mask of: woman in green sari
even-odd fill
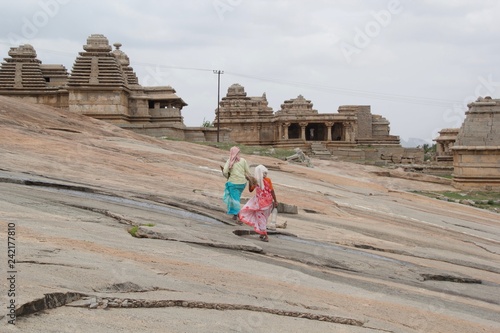
[[[232,215],[233,220],[237,221],[239,212],[241,207],[240,201],[242,193],[246,186],[247,180],[250,174],[249,166],[246,160],[240,156],[240,149],[234,145],[230,150],[230,156],[222,169],[222,173],[226,177],[225,192],[224,190],[223,200],[227,207],[227,214]]]

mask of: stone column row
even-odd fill
[[[354,141],[355,136],[354,129],[352,122],[345,122],[343,128],[343,134],[345,141],[349,142]],[[289,139],[288,133],[288,129],[291,124],[289,121],[278,126],[278,132],[279,138],[283,138],[285,140]],[[332,141],[332,128],[335,123],[333,122],[324,122],[327,129],[327,141]],[[307,122],[300,122],[299,124],[301,128],[301,139],[305,141],[306,139],[306,128],[309,123]]]

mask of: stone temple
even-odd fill
[[[0,94],[21,98],[36,103],[45,104],[110,122],[124,128],[130,129],[143,134],[154,136],[183,136],[185,127],[181,113],[182,108],[187,105],[171,86],[153,87],[144,87],[140,85],[126,55],[119,49],[121,44],[115,44],[116,50],[113,51],[106,37],[97,34],[90,36],[76,60],[70,73],[61,65],[44,65],[38,58],[35,50],[30,44],[12,48],[9,52],[10,58],[5,58],[0,69]]]
[[[115,42],[113,50],[106,37],[99,34],[92,34],[76,58],[70,73],[63,65],[47,65],[38,60],[34,47],[27,44],[11,48],[0,69],[0,94],[68,110],[72,112],[93,117],[142,134],[158,137],[166,137],[189,141],[227,141],[250,145],[291,148],[297,148],[321,158],[331,158],[333,154],[338,158],[360,162],[385,162],[380,157],[386,155],[402,157],[406,155],[418,156],[420,152],[401,148],[398,136],[390,135],[389,121],[380,115],[373,115],[369,105],[354,105],[340,106],[335,113],[317,113],[311,101],[301,96],[283,102],[280,109],[275,112],[268,104],[266,94],[256,97],[247,96],[244,87],[237,83],[230,86],[215,111],[214,127],[185,127],[181,111],[187,104],[171,86],[147,87],[140,84],[127,55],[120,49],[121,44]]]
[[[370,105],[352,105],[340,106],[336,113],[319,113],[314,109],[311,101],[300,95],[296,98],[284,101],[281,105],[281,109],[275,112],[268,105],[266,94],[255,97],[248,97],[242,85],[235,83],[229,87],[226,96],[222,98],[213,123],[218,125],[222,128],[228,129],[226,140],[251,145],[264,145],[276,147],[297,147],[317,156],[327,158],[333,155],[347,160],[360,161],[380,161],[381,153],[401,155],[415,154],[414,150],[410,153],[400,146],[400,140],[398,136],[390,135],[390,124],[388,120],[379,115],[372,115]]]

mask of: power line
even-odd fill
[[[375,99],[404,102],[411,104],[416,104],[436,106],[449,106],[460,102],[459,101],[433,98],[426,98],[422,97],[401,95],[367,91],[345,88],[333,87],[322,85],[293,81],[289,81],[271,78],[261,77],[238,73],[228,72],[226,70],[226,74],[235,76],[264,81],[292,86],[311,88],[320,91],[331,93],[333,92],[345,95],[361,96],[368,97]]]
[[[315,89],[313,90],[329,93],[335,93],[343,95],[358,96],[380,100],[430,106],[435,106],[448,107],[451,105],[461,104],[461,101],[433,98],[394,94],[353,89],[348,88],[334,87],[318,84],[296,81],[292,81],[280,79],[264,77],[232,72],[225,71],[226,74],[233,76],[285,85],[302,88]],[[213,69],[163,65],[139,62],[134,62],[134,65],[147,66],[158,68],[196,71],[209,72],[213,72]],[[45,49],[40,49],[40,51],[61,55],[71,56],[74,57],[75,53]],[[10,43],[2,42],[0,40],[0,44],[10,45]]]
[[[202,71],[213,72],[213,70],[211,69],[200,68],[190,67],[184,67],[174,66],[162,65],[146,63],[134,62],[134,64],[145,66],[149,66],[153,67],[169,69],[191,70],[196,71]]]
[[[283,80],[279,79],[262,77],[239,73],[225,71],[226,74],[234,76],[280,84],[291,86],[308,88],[329,93],[336,93],[344,95],[358,96],[362,96],[380,100],[385,100],[395,102],[402,102],[410,104],[414,104],[432,106],[437,106],[448,107],[461,102],[460,101],[434,98],[429,98],[414,96],[403,95],[374,92],[345,88],[325,86],[325,85],[314,84],[303,82]],[[144,63],[135,63],[139,65],[154,66],[161,68],[176,69],[183,70],[208,71],[213,72],[212,69],[186,67],[159,65]]]

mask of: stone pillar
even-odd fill
[[[450,149],[452,146],[451,142],[447,141],[445,143],[444,141],[443,151],[445,155],[449,155],[451,153],[451,149]]]
[[[438,142],[436,145],[436,155],[439,156],[444,155],[444,151],[445,151],[444,147],[444,143],[442,142]]]
[[[306,139],[306,128],[308,124],[307,122],[302,122],[298,124],[301,126],[301,139],[305,141]]]
[[[292,123],[284,123],[284,139],[287,140],[289,139],[288,131],[289,127],[291,124]]]
[[[345,141],[348,142],[353,142],[354,140],[354,132],[353,127],[351,122],[347,122],[344,124],[344,128],[345,134],[344,132]]]
[[[332,132],[331,134],[332,128],[334,123],[332,122],[325,122],[325,125],[327,129],[327,141],[332,141]]]
[[[280,123],[278,126],[278,141],[282,140],[283,139],[282,137],[283,127],[282,129],[283,124]]]

